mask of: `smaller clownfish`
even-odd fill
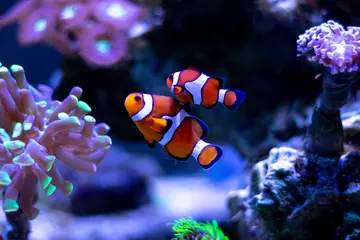
[[[219,102],[226,106],[228,108],[232,110],[236,110],[245,99],[245,93],[240,90],[235,90],[223,89],[223,78],[219,77],[211,77],[206,75],[197,69],[190,66],[188,69],[181,71],[176,72],[169,75],[166,81],[168,87],[179,101],[183,105],[193,104],[200,105],[205,108],[211,109]]]
[[[195,157],[199,165],[204,169],[208,169],[219,161],[223,153],[222,148],[218,146],[206,142],[202,140],[208,133],[208,127],[203,121],[196,117],[190,115],[180,106],[179,102],[172,98],[167,96],[163,96],[140,93],[133,93],[128,95],[125,101],[125,106],[130,116],[141,133],[142,133],[150,148],[154,148],[156,143],[161,144],[172,158],[181,161],[186,161],[191,156]]]

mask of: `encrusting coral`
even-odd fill
[[[358,203],[360,196],[359,180],[360,165],[359,138],[359,113],[353,110],[360,103],[356,101],[347,103],[351,84],[356,83],[359,60],[359,28],[349,26],[347,31],[339,24],[333,21],[329,21],[319,26],[314,27],[298,38],[298,50],[309,57],[309,61],[315,61],[325,66],[323,77],[323,90],[318,103],[313,112],[311,122],[308,128],[303,149],[295,149],[286,147],[274,148],[270,151],[268,158],[259,162],[253,167],[248,188],[230,192],[228,204],[233,218],[237,223],[239,235],[247,239],[358,239],[360,235],[360,227]],[[344,107],[347,112],[340,115],[340,109]]]
[[[11,10],[4,15],[0,17],[0,28],[16,22],[19,23],[18,40],[23,45],[28,45],[38,43],[45,43],[55,48],[63,54],[67,56],[81,56],[88,64],[96,66],[110,66],[127,57],[129,40],[136,38],[149,31],[155,26],[161,23],[162,13],[159,8],[136,4],[125,0],[78,0],[64,1],[42,0],[21,0]]]
[[[33,200],[36,189],[36,183],[39,182],[42,189],[44,189],[47,195],[51,195],[57,188],[67,195],[73,191],[73,185],[62,178],[54,163],[56,159],[66,165],[79,171],[95,173],[97,169],[96,165],[102,161],[111,146],[111,138],[106,135],[109,130],[109,126],[103,123],[97,124],[95,119],[88,114],[92,110],[86,103],[79,100],[82,94],[81,88],[74,87],[67,98],[62,102],[51,99],[52,89],[44,85],[39,85],[37,90],[27,82],[23,68],[18,65],[11,65],[11,73],[4,65],[0,69],[0,113],[1,117],[0,126],[0,161],[3,166],[0,171],[0,188],[5,191],[3,203],[4,212],[15,212],[20,208],[30,220],[38,216],[39,210],[33,206]]]

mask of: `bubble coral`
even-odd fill
[[[339,72],[353,72],[359,69],[360,38],[360,28],[356,27],[350,26],[345,30],[343,26],[331,20],[318,26],[313,27],[305,31],[305,33],[299,36],[297,49],[302,54],[310,55],[309,61],[316,62],[330,68],[330,73],[335,74]]]
[[[73,189],[72,183],[64,180],[61,176],[54,163],[56,159],[66,165],[79,171],[95,173],[97,169],[96,165],[105,157],[111,145],[111,138],[105,135],[110,129],[105,123],[96,124],[95,119],[87,114],[92,110],[85,102],[77,100],[82,96],[82,88],[74,87],[67,98],[62,102],[51,99],[52,89],[44,85],[39,85],[37,90],[27,82],[23,68],[18,65],[11,65],[11,72],[4,66],[0,67],[0,112],[1,116],[0,127],[0,162],[2,166],[0,170],[0,189],[5,191],[3,206],[5,212],[16,212],[20,207],[29,219],[35,219],[40,211],[33,207],[33,196],[36,190],[36,181],[40,183],[41,188],[45,190],[46,194],[51,195],[58,187],[64,194],[69,195]]]
[[[49,0],[23,0],[18,3],[8,12],[4,15],[0,17],[0,28],[15,22],[19,23],[18,41],[23,45],[28,45],[38,43],[44,43],[54,47],[64,55],[78,55],[84,59],[88,64],[96,66],[110,66],[123,59],[127,56],[129,40],[136,38],[148,31],[154,26],[160,24],[161,15],[160,11],[152,12],[156,7],[148,7],[123,0],[63,0],[59,1]]]

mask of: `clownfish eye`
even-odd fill
[[[177,85],[175,86],[174,87],[173,93],[175,94],[179,94],[183,92],[184,90],[184,88],[180,86]]]
[[[140,96],[136,96],[135,95],[134,100],[137,102],[141,101],[141,97]]]

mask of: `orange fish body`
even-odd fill
[[[223,89],[223,79],[219,77],[211,77],[206,75],[200,71],[194,68],[188,68],[188,69],[170,74],[166,81],[168,87],[172,92],[177,99],[183,104],[194,104],[204,106],[202,107],[211,109],[219,102],[226,106],[228,109],[234,110],[238,108],[245,98],[245,93],[240,90],[235,90]]]
[[[222,157],[222,151],[221,147],[207,143],[202,140],[208,133],[208,129],[205,123],[199,119],[186,113],[181,107],[179,103],[170,97],[140,93],[132,93],[125,99],[125,106],[130,116],[144,137],[150,147],[153,148],[157,142],[164,146],[169,155],[175,159],[182,161],[189,159],[190,155],[194,157],[202,168],[207,169],[214,165]]]

